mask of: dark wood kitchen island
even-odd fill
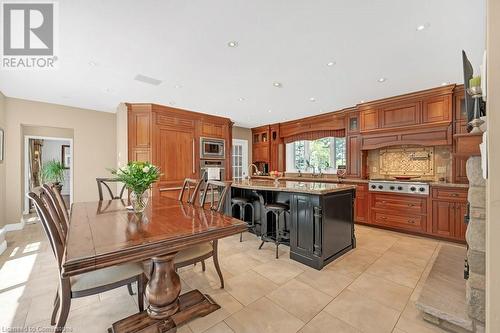
[[[329,263],[356,246],[356,240],[354,230],[354,204],[356,185],[290,181],[277,181],[257,179],[233,181],[229,196],[234,197],[242,197],[251,200],[254,210],[255,234],[260,235],[274,225],[266,222],[273,218],[273,214],[265,214],[264,203],[283,203],[288,205],[289,213],[285,214],[285,227],[289,233],[290,245],[290,258],[319,270]],[[237,208],[231,209],[231,200],[227,200],[226,213],[240,216],[234,212]],[[250,220],[251,213],[247,208],[245,220]]]

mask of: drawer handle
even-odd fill
[[[415,205],[410,203],[409,205],[408,203],[408,207],[414,207]]]
[[[414,224],[415,224],[415,221],[413,220],[408,220],[409,223]]]
[[[387,203],[384,199],[384,201],[382,201],[382,204],[386,204]]]
[[[386,220],[388,218],[386,217],[381,217],[382,220]]]
[[[456,197],[460,196],[459,195],[458,193],[452,193],[451,196]]]

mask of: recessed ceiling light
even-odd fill
[[[236,41],[230,41],[226,44],[230,47],[234,47],[233,48],[238,46],[238,42]]]
[[[98,63],[94,61],[90,61],[89,60],[88,65],[94,67],[98,66]]]
[[[176,102],[172,100],[167,103],[172,106],[173,106],[177,103]]]
[[[445,86],[449,84],[449,82],[444,82],[440,84],[442,85],[440,86]]]
[[[360,100],[360,103],[364,103],[365,101],[364,100]]]
[[[416,29],[418,31],[422,31],[430,27],[430,24],[427,23],[427,24],[417,26]]]
[[[273,86],[276,87],[281,88],[282,87],[282,83],[280,82],[273,82]]]
[[[382,83],[386,81],[387,79],[384,77],[382,77],[377,80],[379,83]]]
[[[273,111],[270,109],[269,108],[268,113],[271,113]]]
[[[335,61],[331,61],[327,63],[328,64],[326,65],[331,67],[335,65],[337,63]]]
[[[237,99],[240,101],[244,101],[246,99],[242,97],[241,97]]]
[[[312,97],[310,97],[309,100],[311,102],[315,102],[316,100],[316,98]]]
[[[178,84],[177,84],[173,87],[177,89],[182,88],[182,85]]]
[[[103,90],[107,93],[113,93],[114,91],[114,89],[112,88],[106,88]]]

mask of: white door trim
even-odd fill
[[[67,138],[55,137],[43,136],[25,135],[24,138],[24,192],[29,188],[29,181],[27,176],[29,172],[29,140],[32,139],[48,140],[69,141],[70,143],[71,164],[70,167],[70,203],[74,202],[73,201],[74,185],[74,167],[73,169],[74,164],[73,143],[73,138]],[[23,214],[29,214],[29,200],[24,193],[24,201]]]
[[[248,174],[249,159],[248,140],[240,139],[233,139],[232,142],[233,146],[236,145],[241,145],[242,147],[242,173],[244,179]],[[231,158],[231,162],[232,164],[232,160]]]

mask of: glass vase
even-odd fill
[[[130,195],[130,200],[133,211],[137,214],[139,214],[143,213],[147,206],[149,201],[149,191],[147,190],[142,193],[137,193],[133,190]]]

